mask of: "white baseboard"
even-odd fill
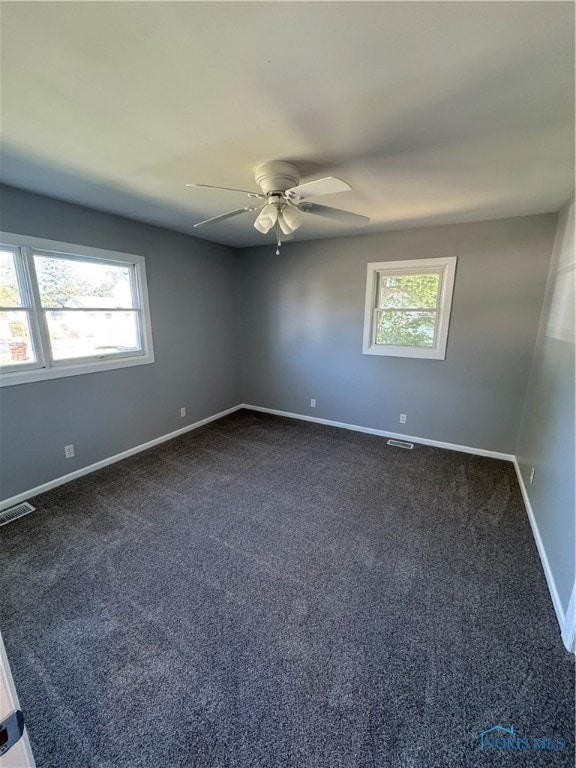
[[[0,501],[0,511],[66,483],[162,443],[241,409],[253,410],[291,418],[323,424],[355,431],[414,442],[489,457],[511,461],[515,458],[512,455],[432,440],[366,427],[339,422],[245,404],[240,404],[231,408],[201,420],[176,431],[166,434],[147,442],[37,486],[9,498]]]
[[[514,457],[514,465],[528,517],[552,601],[560,628],[562,639],[565,646],[570,652],[575,652],[576,628],[576,584],[573,590],[567,612],[565,612],[562,606],[548,558],[545,549],[523,477],[516,457]]]
[[[192,424],[117,454],[35,487],[7,499],[0,501],[0,511],[59,486],[85,475],[93,472],[174,438],[200,427],[208,423],[219,419],[240,409],[242,405],[238,405],[226,410],[205,418]]]
[[[40,485],[0,502],[0,511],[66,483],[186,433],[241,409],[251,410],[345,429],[390,438],[403,440],[441,448],[513,462],[530,523],[554,607],[561,630],[563,642],[568,650],[576,653],[576,584],[573,590],[567,612],[563,610],[552,573],[538,528],[532,507],[516,457],[509,454],[439,441],[398,433],[299,414],[247,404],[241,404],[164,435]]]
[[[575,584],[567,611],[563,610],[547,556],[544,548],[535,517],[519,466],[515,455],[481,449],[438,441],[335,421],[246,404],[242,404],[242,408],[331,426],[385,437],[403,440],[462,452],[511,461],[515,468],[530,524],[560,628],[563,642],[566,648],[574,654],[576,651],[576,584]]]
[[[466,453],[510,461],[514,461],[514,455],[450,443],[372,428],[299,414],[292,413],[248,404],[242,404],[242,408],[300,420],[312,422],[364,433],[442,448]]]

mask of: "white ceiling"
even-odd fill
[[[186,189],[186,181],[254,189],[253,168],[267,159],[296,161],[305,181],[328,175],[342,177],[354,190],[317,201],[370,216],[369,231],[557,211],[572,194],[574,181],[574,5],[569,2],[325,2],[2,3],[2,80],[3,182],[189,233],[195,222],[248,204],[242,194]],[[246,214],[194,233],[219,242],[240,246],[268,242],[252,227],[254,214]],[[309,214],[296,239],[346,235],[357,230]]]

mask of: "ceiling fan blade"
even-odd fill
[[[204,220],[194,225],[194,229],[205,225],[217,223],[224,220],[241,214],[247,212],[258,210],[261,206],[248,206],[243,208],[237,209],[221,215]]]
[[[289,189],[285,193],[287,197],[297,197],[304,199],[313,196],[332,194],[351,190],[351,187],[345,182],[335,177],[328,177],[302,184]]]
[[[186,187],[196,187],[212,189],[238,192],[246,194],[251,197],[259,199],[264,199],[267,197],[265,195],[255,192],[233,188],[224,187],[204,184],[186,184]]]
[[[345,224],[356,225],[356,226],[369,224],[370,220],[369,217],[364,216],[344,210],[326,206],[320,205],[314,203],[304,202],[296,207],[303,212],[321,216],[335,220]]]

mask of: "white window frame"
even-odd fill
[[[441,360],[445,359],[456,267],[457,257],[444,257],[422,259],[368,263],[367,270],[363,347],[363,354],[372,355],[419,358]],[[432,347],[385,345],[375,343],[377,309],[376,305],[379,275],[398,276],[409,274],[440,274],[434,343]]]
[[[37,358],[35,362],[0,366],[0,387],[110,370],[153,363],[154,355],[146,275],[145,260],[143,256],[112,251],[0,231],[0,245],[7,250],[18,251],[20,255],[16,260],[16,267],[26,306],[29,311],[31,341]],[[51,359],[48,331],[40,298],[33,257],[34,253],[69,259],[113,263],[134,268],[134,292],[137,302],[135,309],[138,313],[141,351],[105,354],[97,357],[77,358],[73,360],[56,361]]]

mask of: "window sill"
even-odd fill
[[[410,358],[440,360],[445,360],[445,354],[440,350],[432,348],[424,348],[397,346],[380,346],[372,345],[364,348],[362,354],[369,355],[380,356],[389,357],[387,356]]]
[[[132,356],[128,358],[103,360],[92,362],[73,363],[46,368],[29,368],[25,370],[0,373],[0,387],[17,385],[73,376],[113,370],[117,369],[154,363],[154,355],[150,353],[145,355]]]

